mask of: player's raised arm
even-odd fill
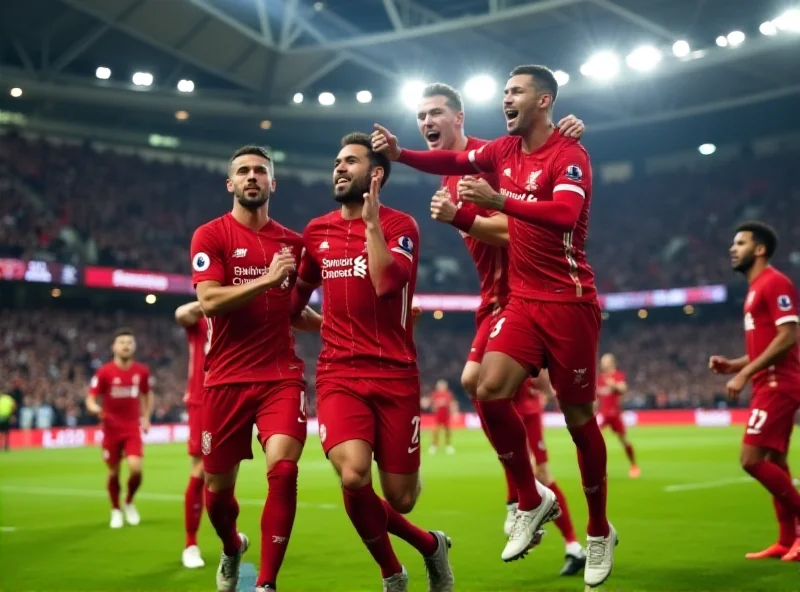
[[[482,171],[474,161],[473,152],[461,152],[445,150],[418,151],[401,149],[395,136],[385,128],[375,123],[375,130],[371,136],[373,151],[384,154],[391,160],[396,161],[426,173],[440,175],[463,175]],[[493,172],[488,169],[482,172]]]
[[[179,306],[175,312],[175,319],[177,324],[185,328],[194,326],[203,315],[203,311],[199,301],[195,301]]]
[[[503,214],[498,212],[490,216],[481,216],[470,209],[459,208],[453,202],[447,188],[442,188],[436,192],[432,198],[430,209],[432,218],[443,223],[447,223],[477,239],[490,245],[504,247],[508,246],[509,238],[507,217]]]

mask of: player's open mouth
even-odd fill
[[[340,177],[336,180],[335,185],[337,186],[345,184],[350,181],[349,180],[349,179],[345,177]]]
[[[519,111],[515,109],[507,109],[504,111],[507,121],[508,122],[510,122],[515,121],[519,114]]]
[[[438,142],[441,136],[440,132],[435,130],[431,130],[427,132],[426,131],[425,137],[428,142],[433,144],[434,143]]]

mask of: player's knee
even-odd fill
[[[473,373],[469,373],[465,371],[461,377],[461,384],[463,388],[470,398],[474,400],[477,396],[478,384],[478,376]]]
[[[755,465],[766,459],[766,454],[758,448],[747,446],[741,450],[740,457],[740,464],[743,470],[749,473]]]
[[[344,463],[339,469],[341,483],[344,488],[353,489],[361,488],[366,485],[371,481],[371,466],[358,463]]]
[[[513,392],[508,383],[507,378],[499,374],[490,375],[486,376],[482,376],[477,387],[476,393],[478,401],[488,401],[507,398],[510,398]]]
[[[392,491],[384,491],[385,499],[394,510],[401,514],[407,514],[412,511],[416,504],[418,497],[419,488],[418,487],[412,490]]]

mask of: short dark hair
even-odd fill
[[[386,155],[373,151],[371,138],[368,134],[361,132],[352,132],[345,135],[341,140],[341,147],[343,148],[349,145],[358,145],[366,147],[371,167],[381,167],[384,171],[381,186],[384,186],[388,180],[391,172],[391,162]]]
[[[119,337],[125,336],[129,336],[134,337],[134,333],[132,328],[127,327],[121,327],[115,331],[114,336],[114,341]]]
[[[753,240],[756,244],[765,246],[767,259],[770,259],[776,251],[778,243],[778,236],[776,231],[769,225],[760,221],[747,221],[740,224],[736,229],[736,233],[743,232],[751,232]]]
[[[552,95],[552,100],[551,105],[556,102],[559,86],[554,74],[550,69],[545,66],[539,65],[521,65],[514,68],[510,74],[511,77],[519,75],[531,75],[534,87],[538,90]]]
[[[274,166],[272,158],[267,150],[261,146],[251,145],[246,145],[237,149],[230,158],[229,163],[229,167],[236,158],[246,155],[254,155],[259,156],[268,161],[269,171],[271,176],[274,176]]]
[[[453,87],[447,84],[438,82],[427,85],[423,90],[422,95],[423,98],[430,98],[436,96],[445,96],[448,107],[457,112],[463,111],[463,102],[460,92]]]

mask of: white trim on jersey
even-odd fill
[[[395,252],[403,255],[411,261],[413,261],[413,256],[405,250],[399,247],[394,247],[390,249],[392,250],[390,251]]]
[[[575,193],[579,195],[585,199],[585,191],[580,187],[575,185],[569,184],[558,184],[553,189],[553,194],[554,194],[560,191],[570,191]]]
[[[401,323],[401,325],[404,329],[406,326],[407,319],[408,313],[408,282],[403,287],[401,296],[402,298]]]
[[[778,318],[775,322],[775,325],[778,326],[788,323],[796,323],[800,322],[800,317],[797,315],[790,315]]]
[[[483,172],[482,171],[478,164],[477,165],[476,156],[476,152],[478,152],[474,149],[469,151],[468,156],[469,159],[476,171],[481,172]]]

